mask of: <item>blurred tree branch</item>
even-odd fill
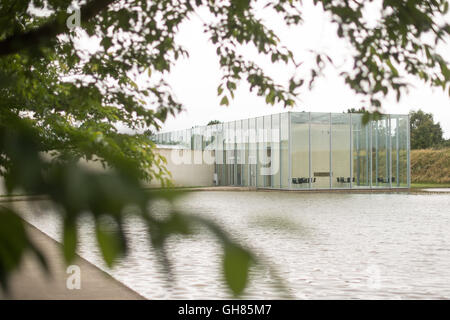
[[[0,41],[0,56],[13,54],[32,47],[38,47],[47,44],[56,38],[57,35],[67,32],[66,22],[71,13],[67,13],[63,11],[57,14],[53,19],[39,27],[23,33],[10,35],[7,38]],[[80,13],[83,23],[88,21],[107,8],[109,5],[118,0],[90,0],[80,8]]]

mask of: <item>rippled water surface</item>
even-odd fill
[[[272,262],[287,285],[290,297],[304,299],[364,298],[411,299],[450,298],[450,194],[338,194],[333,193],[305,194],[282,192],[214,192],[194,192],[178,201],[177,206],[189,212],[208,217],[225,225],[229,232]],[[166,277],[148,244],[144,225],[138,219],[129,219],[127,226],[132,251],[127,258],[111,271],[101,263],[90,223],[83,223],[80,234],[82,238],[79,254],[149,299],[217,299],[230,297],[220,275],[222,249],[215,239],[205,234],[169,241],[169,254],[173,262],[175,281],[169,286]],[[59,239],[59,221],[43,201],[30,203],[20,202],[14,204],[24,210],[28,221],[55,239]],[[274,282],[266,271],[254,271],[245,298],[278,298],[285,296],[274,287]],[[155,208],[165,208],[163,203]]]

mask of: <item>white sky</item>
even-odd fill
[[[176,96],[185,106],[185,111],[167,120],[163,127],[163,131],[179,130],[197,125],[206,125],[210,120],[231,121],[286,111],[282,106],[267,106],[265,100],[249,92],[246,82],[242,81],[228,107],[219,105],[220,100],[217,96],[217,89],[221,75],[215,49],[203,32],[202,21],[195,16],[182,25],[177,40],[190,52],[190,57],[179,61],[166,78],[171,85]],[[309,49],[323,51],[331,56],[337,68],[331,66],[326,69],[324,77],[317,79],[313,90],[303,90],[296,107],[289,109],[293,111],[338,112],[345,111],[349,108],[362,106],[361,98],[355,95],[338,75],[342,68],[351,64],[350,51],[344,42],[337,37],[334,26],[329,21],[320,8],[312,6],[305,0],[304,23],[300,28],[292,29],[286,28],[276,16],[262,16],[270,28],[274,29],[283,44],[293,51],[298,62],[302,61],[306,71],[308,64],[312,61]],[[431,89],[422,82],[414,81],[414,86],[408,93],[404,93],[401,100],[397,102],[394,96],[382,100],[385,112],[406,114],[412,109],[416,110],[420,108],[426,112],[433,113],[435,121],[439,121],[444,131],[444,136],[450,139],[450,97],[440,88]],[[276,80],[285,81],[291,76],[294,70],[282,65],[273,65],[270,60],[256,55],[254,50],[245,47],[244,53],[252,57],[263,69]],[[450,56],[450,44],[440,47],[440,53],[448,60]]]

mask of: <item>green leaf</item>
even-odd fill
[[[366,113],[365,111],[362,117],[362,121],[363,125],[367,125],[368,123],[371,119],[371,115],[370,113],[366,111]]]
[[[231,243],[227,243],[224,247],[223,270],[224,275],[226,283],[233,293],[235,295],[240,295],[243,291],[247,285],[250,265],[251,267],[252,259],[250,253],[241,247],[235,244]]]
[[[101,44],[105,49],[106,52],[111,46],[112,44],[112,39],[109,37],[104,37],[102,41],[101,40]]]
[[[132,86],[133,88],[138,89],[138,85],[133,81],[130,79],[129,82]]]
[[[225,96],[221,99],[220,104],[221,105],[227,105],[227,106],[229,105],[229,101],[227,97]]]
[[[7,208],[0,207],[0,284],[5,289],[7,289],[7,280],[9,273],[18,267],[21,261],[24,250],[28,247],[28,241],[22,220],[14,212]]]
[[[275,91],[273,90],[271,90],[268,95],[267,95],[265,100],[267,104],[269,104],[273,105],[275,102]]]
[[[231,91],[236,89],[236,84],[234,82],[230,81],[228,81],[227,84],[227,88]]]
[[[393,75],[393,76],[398,77],[399,74],[398,71],[393,65],[390,60],[391,59],[387,59],[386,62],[391,71]]]
[[[77,238],[77,231],[76,222],[71,219],[67,218],[64,220],[63,239],[63,249],[64,257],[67,264],[72,263],[76,256]]]
[[[119,241],[120,236],[117,232],[110,230],[106,230],[109,228],[101,222],[97,220],[96,227],[96,235],[99,246],[103,257],[108,267],[112,267],[112,266],[115,261],[120,255],[122,252],[120,244],[120,239]]]

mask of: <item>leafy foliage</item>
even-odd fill
[[[381,119],[382,115],[382,113],[378,110],[373,111],[371,112],[370,110],[366,110],[365,107],[362,107],[358,109],[354,108],[347,109],[347,113],[358,113],[363,114],[362,121],[362,122],[365,126],[370,120],[376,120],[374,121]]]
[[[9,209],[4,207],[0,207],[0,285],[6,290],[8,282],[6,278],[10,272],[19,267],[22,255],[27,251],[30,250],[37,256],[45,270],[48,271],[48,267],[42,254],[33,244],[28,237],[21,220],[16,213]]]
[[[365,107],[362,107],[357,109],[355,108],[351,108],[347,109],[347,113],[364,113],[368,111],[368,110],[365,109]]]
[[[431,113],[426,113],[419,109],[418,111],[410,111],[410,123],[411,145],[411,149],[425,149],[440,146],[444,142],[442,129],[439,123],[434,123],[433,116]]]
[[[225,278],[230,287],[235,294],[241,294],[245,288],[247,284],[248,278],[248,271],[252,261],[251,257],[249,253],[238,246],[233,246],[227,245],[225,248],[223,264]]]
[[[210,125],[220,124],[221,122],[218,120],[213,120],[209,121],[207,125],[209,126]]]
[[[338,25],[338,36],[347,39],[356,51],[354,58],[353,71],[342,73],[347,84],[357,93],[371,95],[371,104],[376,107],[380,107],[381,103],[378,97],[385,96],[391,91],[395,91],[399,100],[401,96],[401,90],[408,86],[404,79],[404,75],[408,74],[418,77],[430,85],[447,89],[450,78],[448,63],[436,50],[436,45],[446,39],[450,33],[450,26],[443,16],[448,13],[449,1],[385,0],[381,2],[380,18],[378,23],[374,26],[364,22],[364,12],[367,3],[372,1],[336,1],[330,0],[324,1],[314,0],[315,4],[321,2],[325,10],[331,12],[333,19]],[[432,40],[428,42],[424,40],[425,36],[430,36]]]
[[[246,81],[254,93],[264,97],[268,104],[294,105],[296,96],[307,81],[310,87],[326,65],[332,62],[331,58],[321,53],[316,54],[316,66],[311,68],[309,78],[300,78],[295,74],[301,64],[296,62],[293,53],[281,44],[279,38],[256,14],[257,1],[245,0],[214,1],[194,0],[85,0],[2,0],[0,7],[0,168],[8,192],[19,190],[33,194],[46,194],[59,207],[64,221],[64,255],[67,261],[74,259],[78,238],[76,229],[80,213],[89,212],[95,218],[97,239],[106,263],[111,265],[127,252],[127,241],[123,231],[125,214],[136,214],[147,222],[152,245],[156,248],[164,265],[170,266],[163,245],[172,234],[189,235],[193,224],[205,225],[222,241],[224,249],[224,278],[234,294],[240,294],[247,283],[248,268],[257,261],[252,254],[227,236],[219,227],[208,221],[172,210],[167,219],[159,220],[147,208],[148,204],[157,199],[173,200],[173,192],[145,192],[141,181],[158,180],[165,186],[170,184],[164,158],[157,154],[147,134],[125,134],[120,128],[133,132],[156,132],[169,115],[175,115],[183,108],[164,79],[177,59],[188,56],[188,52],[176,43],[176,35],[182,23],[195,15],[205,17],[204,29],[216,51],[223,76],[217,90],[222,105],[228,105],[241,81]],[[367,1],[314,0],[327,12],[338,27],[337,34],[354,48],[354,70],[341,74],[353,91],[369,96],[372,106],[380,107],[379,98],[394,90],[400,99],[402,89],[407,86],[403,79],[407,75],[415,76],[432,86],[448,88],[450,77],[447,61],[437,53],[436,46],[448,38],[450,28],[443,18],[448,10],[448,0],[383,0],[380,11],[381,17],[374,27],[366,22],[364,12]],[[16,213],[4,209],[0,215],[0,282],[6,286],[8,274],[18,266],[25,250],[33,248]],[[293,67],[293,74],[287,84],[279,84],[272,79],[253,61],[241,56],[239,49],[244,46],[251,46],[274,63],[283,63]],[[304,14],[301,1],[281,0],[267,0],[264,8],[282,17],[287,25],[300,25]],[[81,27],[69,30],[65,23],[74,5],[81,8]],[[80,160],[98,162],[110,170],[99,172],[78,165]],[[95,45],[90,48],[83,47],[82,43],[88,37]]]

